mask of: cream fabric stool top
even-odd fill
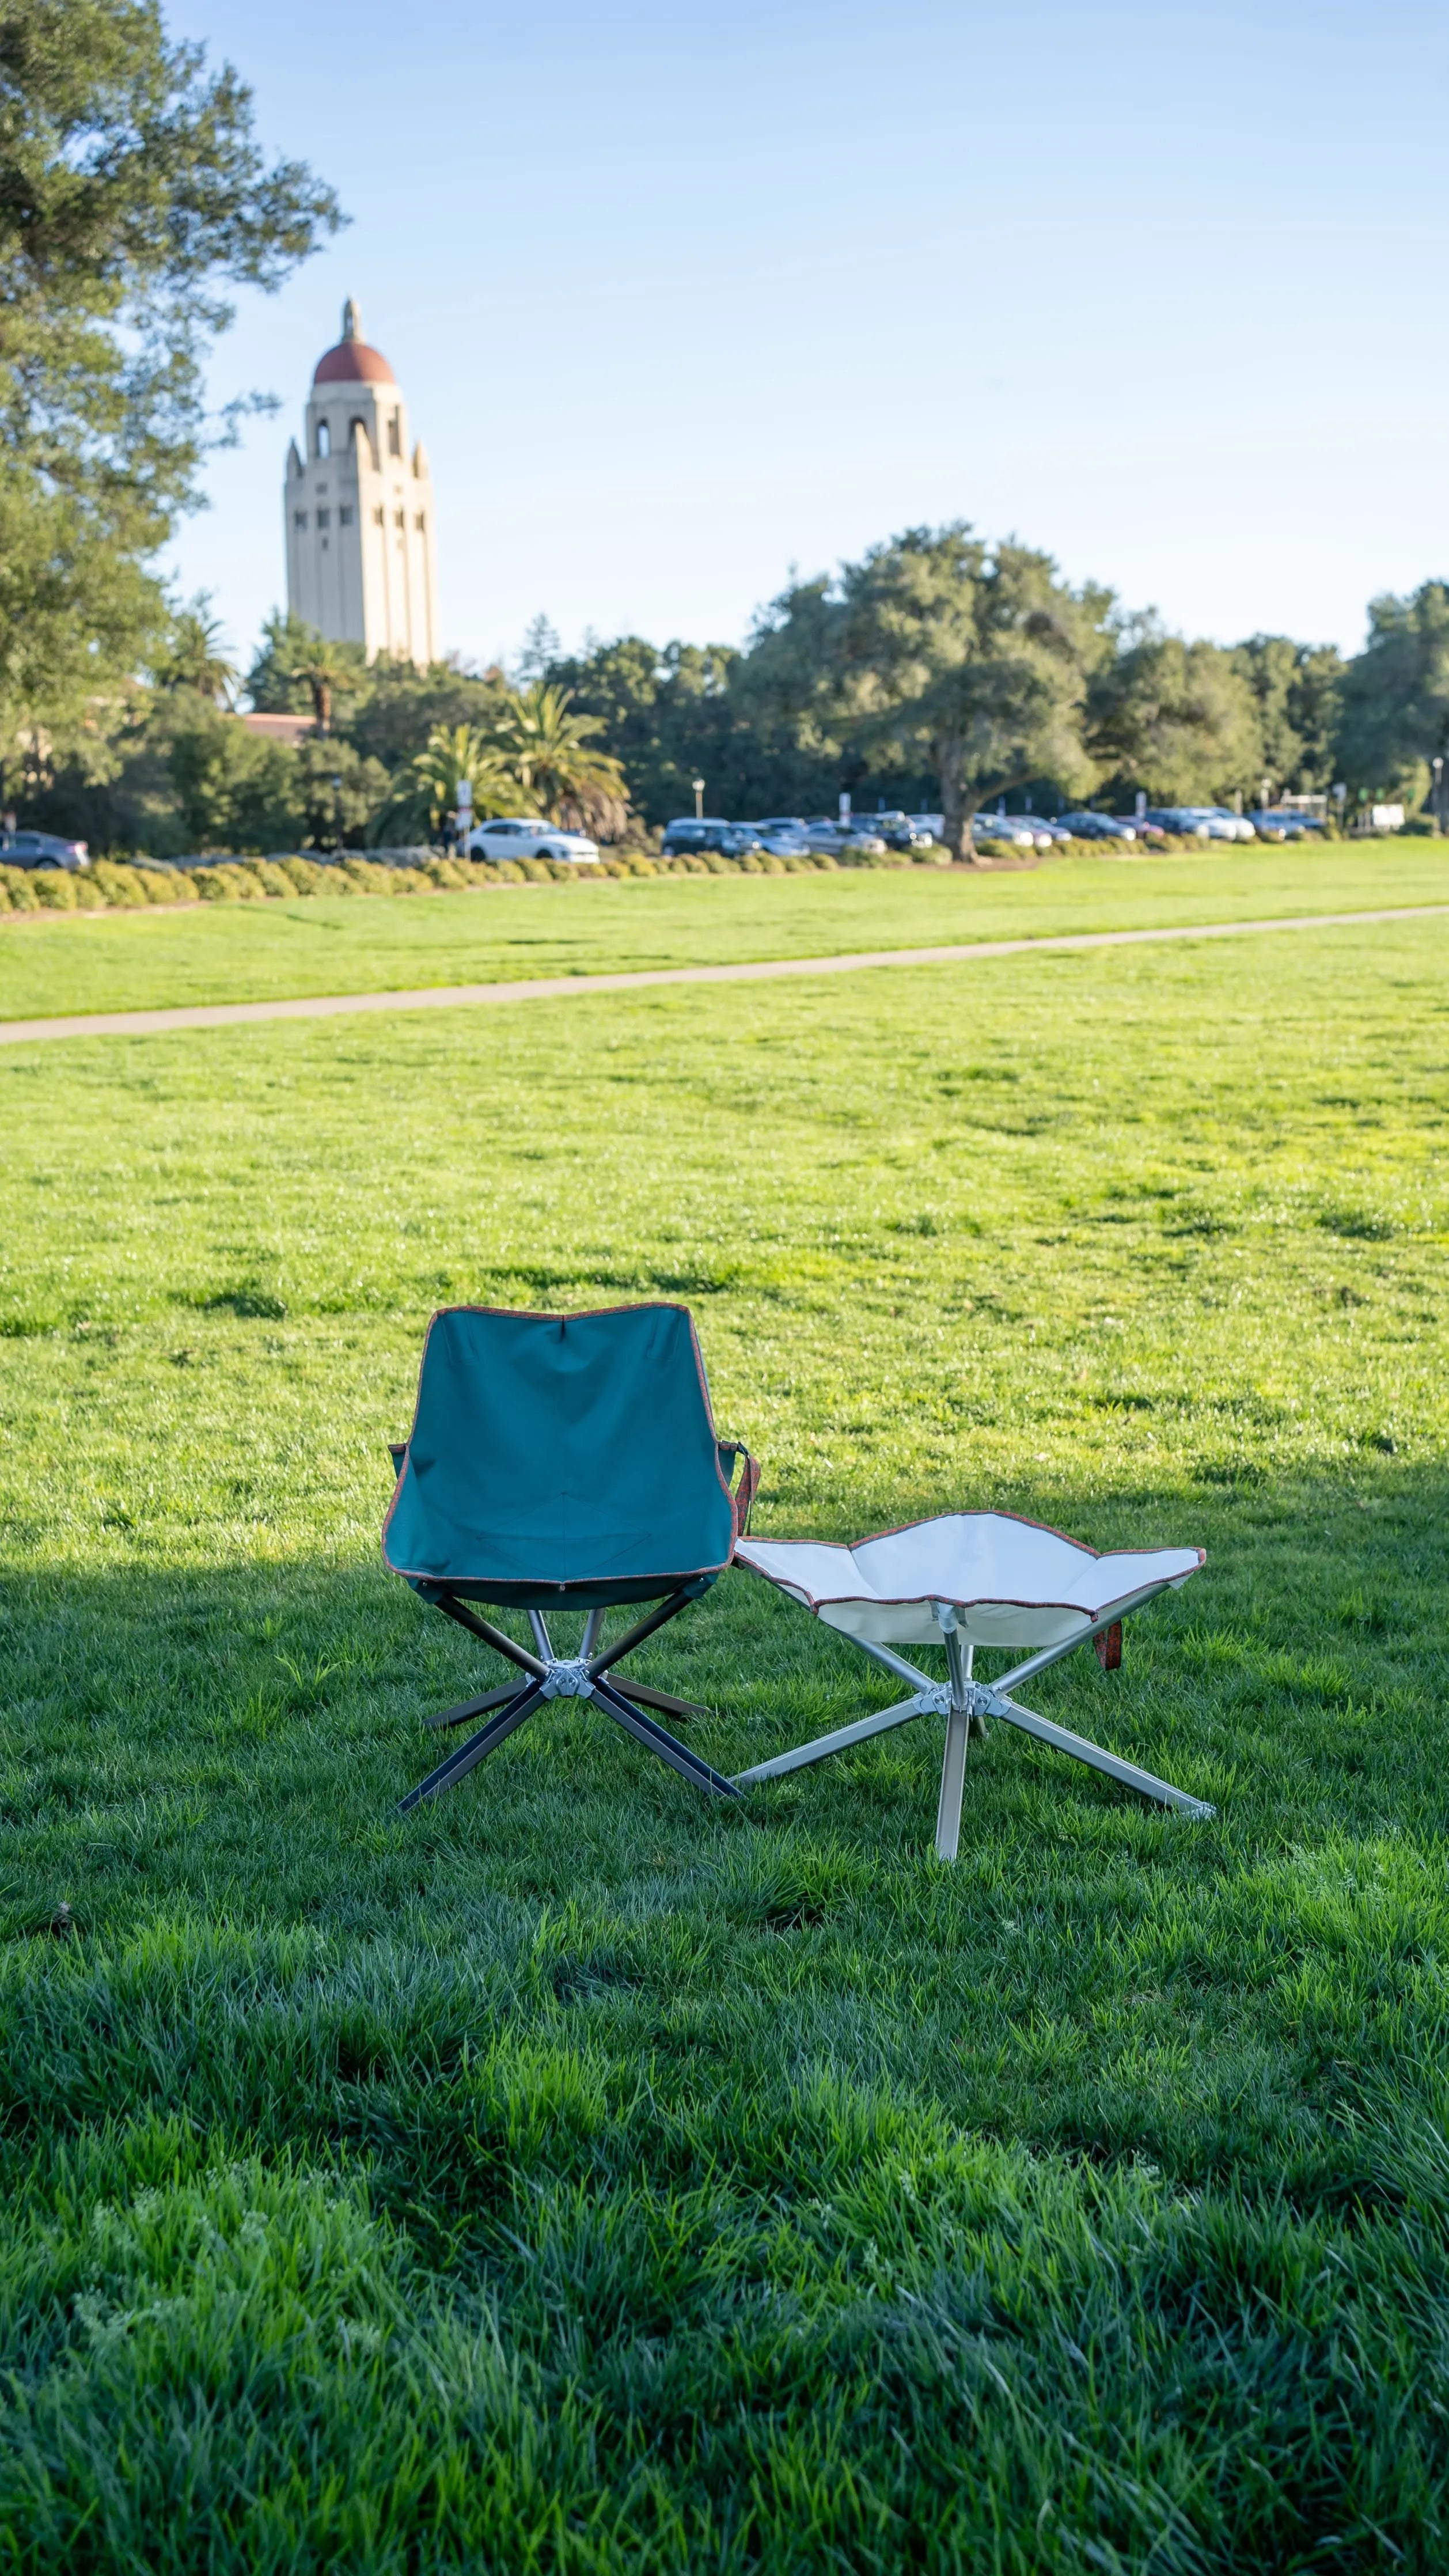
[[[1133,1550],[1103,1555],[1049,1527],[1005,1513],[952,1513],[845,1545],[749,1539],[736,1543],[736,1562],[759,1574],[912,1687],[908,1699],[735,1775],[741,1789],[804,1766],[924,1714],[941,1714],[948,1720],[935,1848],[943,1859],[957,1856],[968,1741],[994,1715],[1165,1805],[1201,1819],[1213,1815],[1213,1807],[1021,1706],[1012,1694],[1026,1680],[1093,1638],[1108,1670],[1120,1662],[1122,1619],[1164,1591],[1181,1587],[1206,1561],[1202,1549]],[[941,1685],[894,1650],[901,1645],[945,1646],[950,1680]],[[1026,1655],[991,1684],[975,1682],[971,1666],[977,1646]]]

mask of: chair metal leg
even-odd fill
[[[945,1605],[938,1614],[943,1626],[948,1663],[950,1694],[936,1832],[936,1853],[941,1859],[955,1862],[959,1851],[960,1825],[969,1741],[977,1716],[972,1685],[973,1647],[961,1637],[953,1611]]]
[[[736,1785],[742,1788],[785,1775],[910,1721],[919,1714],[940,1713],[946,1703],[946,1694],[930,1685],[930,1695],[923,1691],[867,1718],[823,1735],[735,1775]]]
[[[966,1707],[953,1706],[948,1713],[935,1842],[937,1857],[954,1863],[958,1856],[961,1818],[971,1720]]]
[[[639,1742],[697,1786],[712,1794],[737,1799],[741,1794],[734,1783],[720,1775],[698,1755],[656,1724],[606,1681],[598,1677],[592,1683],[590,1696]]]
[[[1028,1710],[999,1692],[993,1692],[991,1714],[1150,1798],[1200,1820],[1212,1819],[1216,1812],[1214,1807]]]
[[[449,1728],[461,1724],[502,1706],[518,1695],[519,1684],[515,1681],[511,1681],[482,1696],[453,1706],[427,1718],[424,1723],[431,1729]]]
[[[502,1743],[543,1703],[544,1693],[531,1681],[497,1712],[481,1730],[446,1759],[398,1803],[397,1814],[407,1813],[424,1799],[432,1799],[455,1784]]]
[[[679,1718],[707,1716],[711,1713],[704,1705],[679,1698],[636,1681],[630,1676],[611,1669],[609,1677],[611,1685],[635,1702]]]

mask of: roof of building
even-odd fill
[[[319,359],[314,375],[314,384],[345,382],[392,383],[396,380],[391,365],[382,354],[361,339],[358,306],[350,297],[343,309],[342,338]]]

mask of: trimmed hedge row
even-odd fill
[[[246,902],[302,896],[414,896],[449,890],[492,890],[502,885],[692,875],[833,871],[838,862],[826,855],[727,859],[716,854],[667,859],[632,853],[612,856],[589,868],[529,857],[497,864],[436,857],[420,867],[392,866],[356,855],[328,865],[303,857],[224,859],[181,871],[99,860],[87,870],[23,869],[0,864],[0,912],[128,910],[206,902]]]
[[[358,855],[325,864],[305,857],[219,859],[197,867],[176,870],[101,860],[85,871],[25,870],[0,863],[0,913],[92,911],[319,896],[420,896],[448,890],[489,890],[528,882],[581,884],[600,877],[611,879],[832,872],[840,866],[877,869],[944,864],[944,853],[933,852],[921,859],[905,853],[854,854],[842,859],[820,852],[780,856],[762,853],[733,857],[702,851],[668,858],[636,853],[613,854],[592,867],[528,857],[496,864],[437,856],[418,866],[390,865]],[[981,853],[1017,858],[1023,854],[983,833],[977,843]],[[1199,852],[1198,842],[1171,838],[1150,848]]]

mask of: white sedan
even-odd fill
[[[488,818],[473,830],[467,840],[468,855],[493,863],[526,857],[582,864],[597,864],[600,855],[597,843],[583,834],[554,826],[539,818]]]

